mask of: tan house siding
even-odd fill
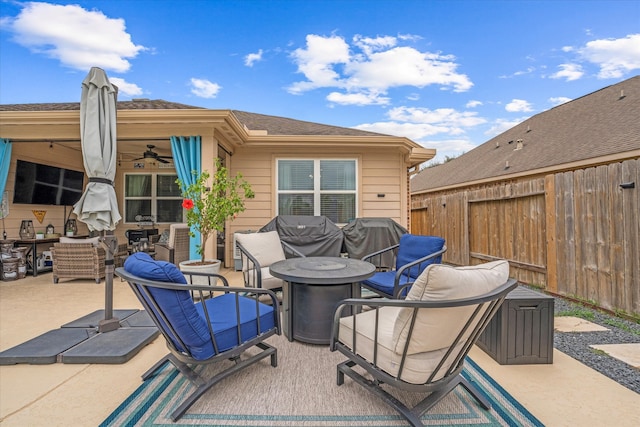
[[[115,186],[120,206],[124,205],[124,173],[176,173],[173,168],[160,168],[152,162],[144,164],[144,168],[133,168],[150,143],[160,155],[171,155],[170,137],[197,135],[202,137],[202,169],[212,171],[215,157],[223,157],[232,174],[241,172],[253,187],[257,197],[246,202],[246,210],[228,224],[225,239],[225,262],[227,266],[233,265],[233,233],[238,230],[257,230],[276,215],[276,191],[274,182],[277,158],[291,157],[317,159],[322,158],[352,158],[358,161],[357,213],[358,217],[389,217],[406,227],[409,213],[407,170],[433,158],[435,150],[426,148],[406,138],[273,116],[230,110],[211,110],[159,100],[139,100],[118,102],[118,164]],[[34,150],[33,161],[55,164],[59,159],[50,159],[46,149],[52,140],[56,148],[69,150],[73,159],[65,166],[83,170],[79,126],[79,102],[51,104],[20,104],[0,105],[0,137],[12,140],[14,152],[20,155],[33,141],[39,141],[41,149]],[[12,213],[6,220],[9,238],[15,238],[22,217],[28,214],[30,209],[10,206]],[[61,207],[48,208],[47,219],[53,218],[63,227],[65,210]],[[217,256],[218,248],[215,239],[209,239],[204,253],[208,257]],[[115,231],[119,240],[125,241],[124,231],[137,225],[120,223]],[[14,168],[10,172],[7,190],[13,190]],[[159,224],[160,232],[167,224]],[[14,166],[16,154],[11,158]]]
[[[4,225],[8,238],[13,239],[19,238],[19,230],[22,220],[32,220],[35,230],[44,232],[47,225],[52,224],[55,228],[56,233],[64,233],[65,217],[65,207],[59,206],[20,204],[13,204],[16,164],[18,159],[38,163],[43,163],[43,159],[46,159],[46,163],[53,166],[82,171],[84,170],[81,152],[64,146],[41,142],[34,142],[30,143],[13,144],[11,162],[5,190],[8,195],[10,206],[9,216],[4,220]],[[43,222],[39,223],[32,210],[41,210],[46,212]],[[79,222],[78,227],[80,233],[89,233],[85,225]],[[66,213],[68,216],[72,207],[66,207]]]

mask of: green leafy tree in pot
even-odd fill
[[[211,176],[208,171],[203,171],[196,179],[194,183],[187,185],[179,179],[175,181],[181,188],[183,200],[182,206],[187,210],[186,215],[187,223],[191,228],[190,233],[191,237],[195,237],[193,230],[198,231],[201,235],[201,244],[197,246],[197,252],[201,257],[201,263],[205,264],[204,250],[208,239],[214,232],[223,233],[226,220],[232,220],[241,212],[245,211],[244,200],[254,198],[254,193],[249,184],[239,172],[235,177],[231,177],[228,170],[222,164],[219,158],[215,160],[216,172]]]

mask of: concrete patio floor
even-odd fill
[[[97,426],[129,395],[141,384],[140,375],[167,352],[163,338],[159,337],[126,363],[117,365],[79,364],[20,365],[0,366],[0,425],[5,426]],[[640,395],[626,388],[558,351],[554,351],[554,364],[536,365],[500,365],[478,348],[474,348],[470,356],[504,388],[542,422],[549,426],[640,426]],[[104,308],[104,281],[99,286],[90,280],[62,280],[54,286],[50,272],[15,281],[0,282],[0,352],[94,311]],[[114,309],[142,308],[127,284],[114,278]],[[233,285],[242,285],[239,273],[227,269],[224,273]]]

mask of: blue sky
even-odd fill
[[[27,2],[0,0],[0,103],[79,102],[81,83],[91,66],[100,66],[120,89],[119,99],[145,98],[160,99],[213,109],[235,109],[403,136],[438,151],[437,159],[462,154],[531,116],[640,73],[640,0],[580,1],[532,1],[298,0],[195,1],[135,0]]]

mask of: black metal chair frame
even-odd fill
[[[394,286],[394,294],[390,295],[380,291],[380,290],[362,283],[363,287],[381,296],[396,299],[401,298],[405,289],[411,286],[414,282],[408,282],[400,285],[400,280],[404,275],[409,276],[413,269],[420,271],[422,264],[445,253],[447,249],[446,244],[441,250],[415,260],[402,266],[395,271]],[[363,257],[362,260],[369,262],[377,266],[378,271],[388,271],[388,267],[379,267],[383,255],[391,251],[393,254],[393,264],[395,267],[397,255],[400,243],[394,245],[369,254]]]
[[[207,277],[209,282],[214,278],[222,282],[224,286],[189,285],[146,280],[130,274],[122,268],[116,268],[116,274],[128,283],[164,337],[170,353],[161,359],[142,375],[142,380],[147,380],[168,361],[174,365],[196,388],[171,414],[172,421],[176,421],[207,391],[217,383],[235,373],[269,356],[271,367],[277,367],[277,349],[263,341],[274,334],[281,335],[280,319],[276,296],[272,291],[260,289],[253,290],[255,296],[264,296],[270,299],[274,308],[275,327],[245,342],[241,342],[239,310],[237,309],[239,297],[245,295],[246,287],[230,287],[226,277],[216,274],[189,273],[189,276],[200,276]],[[195,359],[157,304],[149,291],[151,287],[176,290],[187,290],[198,296],[200,301],[204,301],[216,292],[231,293],[235,294],[237,331],[239,345],[224,352],[220,352],[210,320],[216,313],[209,313],[205,304],[201,304],[216,355],[204,360]],[[206,379],[191,366],[211,364],[223,360],[232,360],[235,364],[211,377]],[[243,353],[251,347],[257,347],[261,351],[247,358],[242,358]],[[171,339],[176,339],[185,351],[178,350]],[[257,314],[257,332],[260,331],[260,316]],[[259,301],[256,297],[256,313],[258,313]]]
[[[404,417],[413,426],[423,426],[421,419],[422,414],[429,410],[458,385],[462,385],[484,409],[490,409],[491,405],[481,392],[461,375],[464,365],[465,358],[510,291],[517,287],[517,280],[511,279],[493,291],[477,297],[444,301],[417,301],[382,299],[347,299],[342,301],[335,311],[330,347],[331,352],[337,350],[349,358],[337,366],[337,385],[343,385],[345,374],[381,399]],[[428,379],[424,383],[416,384],[405,382],[401,378],[418,311],[439,308],[448,308],[478,305],[461,330],[453,337],[451,344]],[[379,368],[377,362],[378,336],[378,315],[380,307],[403,307],[412,309],[411,324],[399,367],[398,374],[393,376]],[[357,354],[356,330],[356,315],[353,326],[353,349],[339,341],[339,324],[343,310],[351,306],[357,313],[365,306],[376,311],[374,350],[373,360],[367,360]],[[387,384],[402,390],[414,392],[429,392],[428,396],[411,408],[383,389],[380,384]],[[433,380],[436,374],[452,355],[454,361],[446,371],[445,376],[438,380]],[[372,381],[352,368],[357,365],[373,377]],[[454,349],[468,333],[468,338],[454,354]]]
[[[258,260],[239,242],[236,242],[237,246],[241,254],[242,270],[245,286],[251,288],[262,288],[262,268]],[[305,257],[305,255],[284,241],[280,240],[285,254],[285,258],[300,257]],[[245,264],[247,267],[245,270]]]

